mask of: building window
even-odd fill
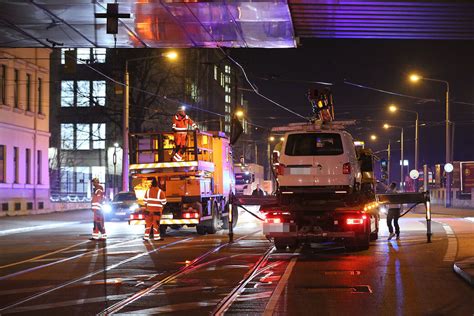
[[[229,65],[225,65],[225,73],[230,74],[231,72],[231,67]]]
[[[229,75],[225,75],[225,83],[230,84],[231,82],[231,77]]]
[[[19,183],[19,149],[18,147],[14,147],[13,157],[14,175],[14,183]]]
[[[26,77],[26,110],[31,112],[31,74],[27,74]]]
[[[61,82],[61,107],[68,107],[75,106],[80,107],[101,106],[105,106],[106,90],[106,81],[65,81],[67,80]]]
[[[42,79],[40,78],[38,78],[38,114],[43,114],[43,110],[42,105],[43,105],[42,100],[43,96],[42,95]]]
[[[225,102],[227,103],[231,103],[231,96],[229,95],[225,95]]]
[[[227,85],[226,83],[225,88],[225,93],[231,93],[231,89],[230,85]]]
[[[74,106],[74,81],[65,80],[61,82],[61,107],[70,107]]]
[[[42,152],[41,150],[37,150],[37,184],[42,184]]]
[[[214,67],[214,80],[216,80],[217,82],[218,78],[218,68],[215,64]]]
[[[223,88],[225,84],[224,74],[222,73],[220,73],[220,84]]]
[[[105,149],[106,123],[95,123],[93,124],[61,124],[61,149],[65,149],[70,150],[75,149],[80,150],[101,149]]]
[[[25,153],[25,164],[26,180],[26,184],[31,184],[31,149],[27,148],[26,148]]]
[[[81,150],[89,150],[90,148],[90,125],[88,124],[76,124],[76,144],[75,148]]]
[[[77,51],[77,59],[81,61],[86,63],[90,63],[91,61],[91,52],[89,48],[78,48]]]
[[[225,111],[226,113],[230,113],[231,111],[231,106],[227,104],[225,106]]]
[[[95,149],[105,149],[105,124],[94,124],[96,123],[92,124],[92,148]]]
[[[6,146],[4,145],[0,145],[0,183],[5,183],[6,181]]]
[[[106,48],[93,48],[92,50],[89,48],[78,48],[77,51],[77,59],[83,63],[105,63],[106,59]],[[65,64],[65,51],[72,50],[74,49],[62,49],[61,52],[61,64]]]
[[[6,104],[6,67],[5,65],[1,65],[0,70],[0,103],[2,104]]]
[[[224,129],[225,127],[225,132],[228,133],[230,133],[230,125],[225,125]]]
[[[230,123],[231,122],[231,118],[229,114],[226,114],[225,117],[225,121],[226,123]]]
[[[13,90],[14,96],[14,106],[15,108],[19,108],[19,71],[20,70],[16,69],[14,71],[14,92]]]
[[[105,63],[106,61],[106,48],[93,48],[92,50],[93,58],[93,62],[96,63]]]

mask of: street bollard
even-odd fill
[[[229,221],[229,243],[233,243],[233,211],[233,207],[232,203],[229,203],[229,211],[228,215]]]
[[[427,242],[430,243],[431,243],[431,238],[432,234],[431,229],[431,207],[429,197],[428,195],[427,200],[428,201],[425,201],[426,214],[427,228]]]

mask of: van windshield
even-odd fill
[[[333,155],[339,155],[343,153],[343,147],[340,134],[334,133],[303,133],[301,134],[292,134],[288,136],[285,150],[285,154],[289,156],[310,156]]]

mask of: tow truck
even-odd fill
[[[170,132],[156,132],[131,134],[130,138],[131,146],[131,158],[130,171],[132,178],[132,185],[139,202],[142,206],[140,210],[130,215],[129,224],[134,225],[144,224],[144,217],[143,198],[151,183],[151,179],[156,178],[164,185],[167,201],[160,222],[160,234],[164,234],[168,228],[178,229],[184,226],[196,228],[198,234],[214,233],[221,228],[228,228],[229,204],[230,198],[235,189],[233,170],[232,152],[228,137],[221,132],[188,131],[187,142],[182,162],[172,162],[172,155],[174,147],[174,135]],[[233,224],[237,222],[237,213],[233,215]]]

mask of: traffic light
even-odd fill
[[[388,163],[386,159],[381,159],[380,162],[381,174],[381,178],[385,180],[388,179]]]

